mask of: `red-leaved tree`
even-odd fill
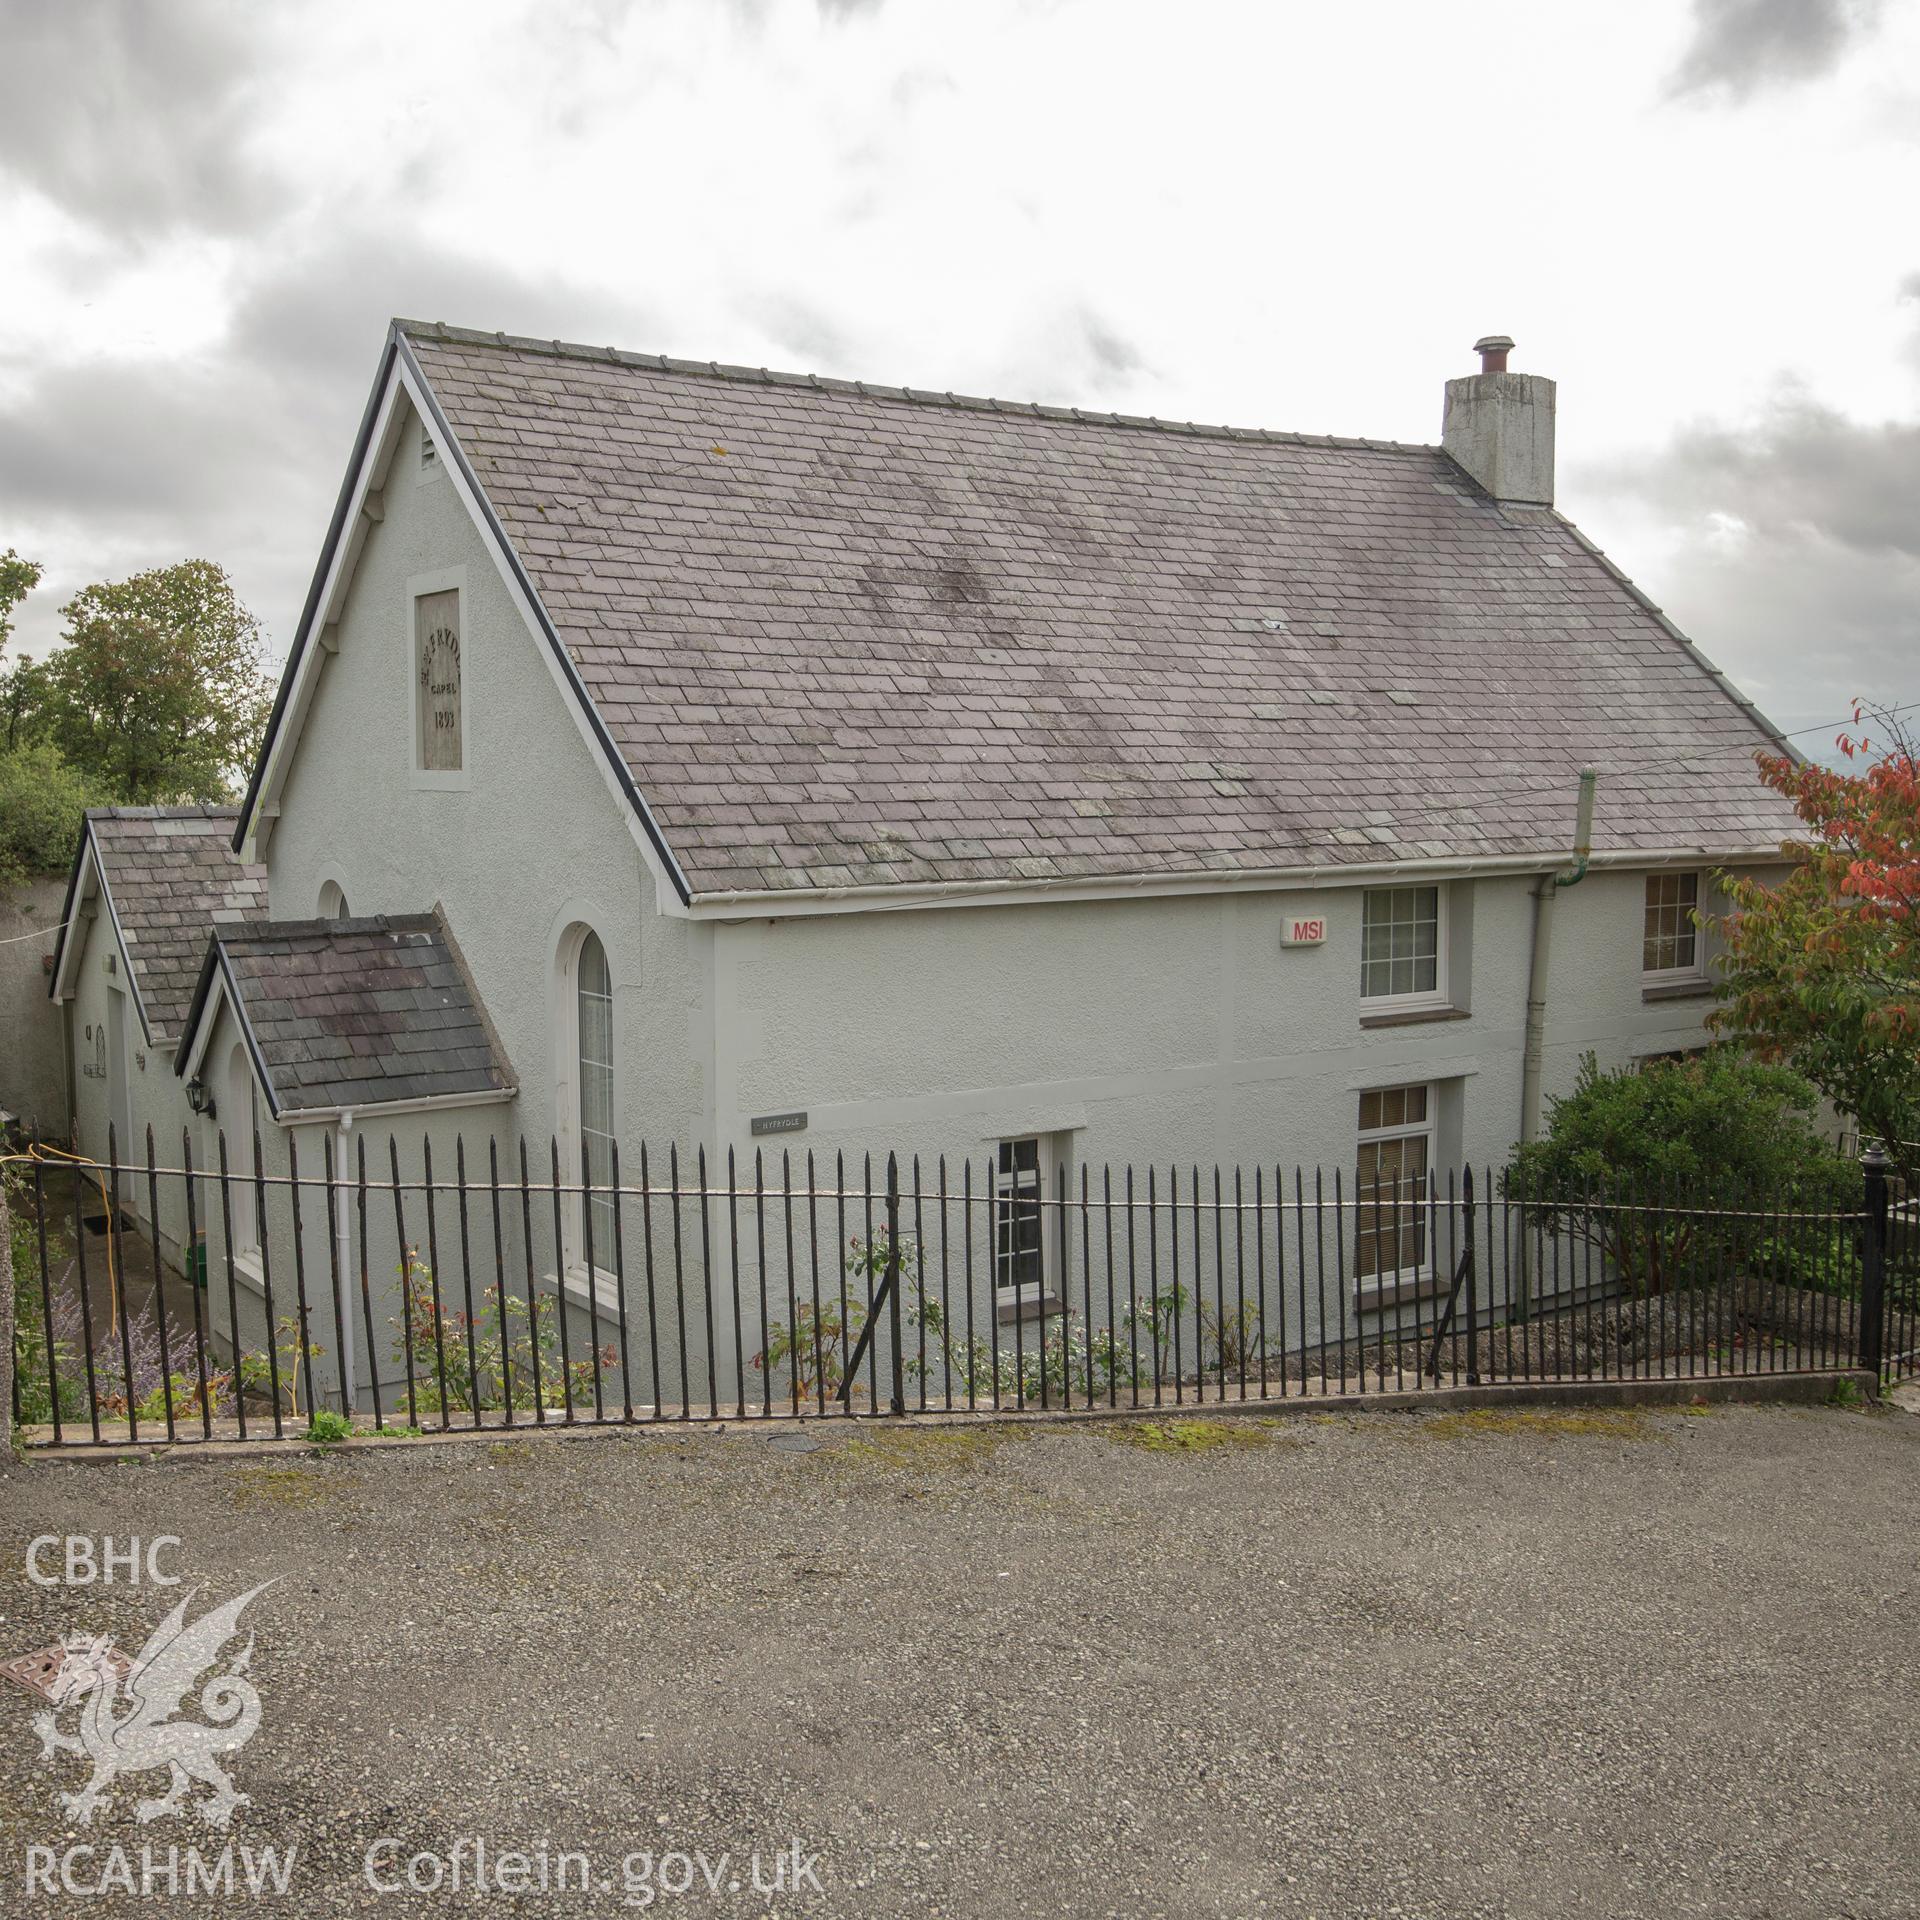
[[[1855,707],[1854,730],[1838,737],[1845,771],[1763,754],[1760,777],[1792,802],[1808,833],[1791,848],[1794,868],[1783,882],[1726,879],[1731,905],[1716,1027],[1757,1054],[1794,1066],[1867,1133],[1881,1138],[1909,1172],[1920,1172],[1920,848],[1920,751],[1893,716]]]

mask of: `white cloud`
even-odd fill
[[[1583,476],[1604,517],[1644,523],[1641,537],[1658,546],[1642,577],[1710,655],[1740,668],[1739,678],[1776,723],[1794,731],[1843,718],[1855,696],[1885,707],[1920,695],[1920,462],[1920,421],[1855,422],[1788,384],[1742,425],[1688,422],[1667,443]],[[1817,737],[1802,744],[1812,751],[1827,744]]]
[[[1915,419],[1911,215],[1920,158],[1899,76],[1920,70],[1920,9],[1888,7],[1867,60],[1843,58],[1866,15],[1832,0],[1702,0],[1691,19],[1662,0],[1489,1],[1468,31],[1420,0],[1306,10],[1195,0],[1176,14],[1140,0],[740,0],[423,0],[402,8],[308,0],[156,9],[110,0],[13,0],[0,130],[0,236],[15,296],[0,312],[0,539],[49,562],[22,632],[44,645],[58,597],[92,577],[194,551],[222,561],[285,644],[391,313],[732,360],[1209,420],[1420,439],[1437,435],[1441,384],[1488,329],[1518,337],[1517,364],[1560,377],[1564,502],[1756,692],[1838,713],[1871,668],[1917,692],[1894,552],[1862,558],[1851,482],[1832,476],[1829,523],[1782,531],[1793,468],[1854,453]],[[1839,660],[1801,649],[1767,611],[1833,602],[1849,637]],[[1786,375],[1827,434],[1787,433],[1768,410]]]
[[[248,134],[271,109],[269,78],[284,53],[269,34],[271,10],[215,0],[171,0],[163,9],[134,0],[0,0],[0,165],[82,220],[129,242],[149,243],[182,226],[242,232],[267,215],[289,190],[250,153]]]
[[[1768,86],[1793,84],[1821,77],[1832,71],[1851,47],[1870,34],[1881,12],[1881,0],[1693,0],[1694,35],[1671,79],[1670,90],[1677,95],[1722,91],[1739,101]]]

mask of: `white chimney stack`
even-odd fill
[[[1554,496],[1556,382],[1542,376],[1507,371],[1507,357],[1515,343],[1505,335],[1492,335],[1475,342],[1482,364],[1480,373],[1446,382],[1442,449],[1496,500],[1551,506]]]

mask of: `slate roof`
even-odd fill
[[[329,921],[265,922],[215,935],[194,1004],[194,1027],[218,967],[239,999],[276,1116],[492,1092],[509,1097],[514,1085],[471,981],[439,913]]]
[[[265,867],[240,862],[229,846],[239,817],[237,809],[199,805],[162,808],[122,807],[88,810],[86,822],[122,934],[149,1042],[172,1040],[181,1031],[212,927],[267,913]]]
[[[1598,850],[1730,852],[1777,845],[1795,822],[1754,776],[1751,751],[1779,745],[1766,723],[1571,524],[1552,510],[1497,505],[1437,447],[1174,425],[677,361],[396,322],[695,894],[1561,853],[1572,834],[1577,769],[1599,766]]]

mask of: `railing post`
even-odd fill
[[[1509,1321],[1526,1322],[1531,1316],[1533,1296],[1532,1244],[1529,1239],[1526,1183],[1524,1173],[1518,1183],[1519,1190],[1517,1256],[1513,1247],[1508,1249]],[[1508,1189],[1508,1224],[1511,1231],[1514,1214],[1512,1185]]]
[[[1873,1142],[1861,1156],[1866,1201],[1859,1325],[1857,1332],[1857,1355],[1859,1367],[1871,1376],[1876,1392],[1882,1371],[1885,1306],[1885,1265],[1889,1212],[1888,1174],[1891,1162],[1879,1142]]]
[[[899,1293],[900,1254],[899,1247],[899,1188],[897,1156],[889,1152],[887,1171],[886,1210],[888,1249],[886,1276],[891,1346],[891,1413],[898,1417],[905,1414],[902,1326]]]
[[[1467,1383],[1473,1387],[1481,1384],[1478,1341],[1479,1332],[1478,1282],[1475,1255],[1475,1199],[1473,1170],[1469,1164],[1462,1172],[1462,1198],[1465,1245],[1468,1349]]]

